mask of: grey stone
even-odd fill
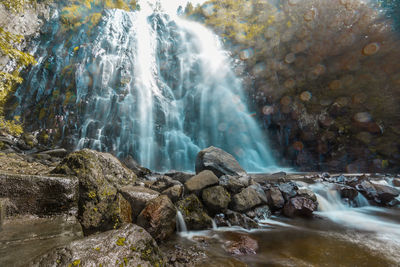
[[[211,147],[205,149],[199,152],[196,158],[195,169],[197,174],[204,170],[210,170],[214,172],[218,177],[225,175],[232,175],[237,176],[246,175],[245,171],[239,164],[235,158],[230,154],[222,150],[222,149],[211,146]]]
[[[167,189],[162,192],[163,195],[167,195],[171,200],[171,201],[175,203],[176,202],[182,197],[183,193],[183,185],[175,185]]]
[[[207,187],[218,184],[219,181],[217,176],[211,171],[207,170],[206,170],[199,173],[188,180],[185,184],[185,189],[189,192],[198,192]]]
[[[315,202],[317,202],[317,198],[314,192],[308,189],[302,188],[297,191],[297,196],[304,197],[311,200]]]
[[[224,175],[219,178],[219,184],[224,187],[230,192],[235,194],[240,192],[245,187],[249,186],[250,182],[250,177],[246,175],[242,176],[236,176]]]
[[[315,202],[309,199],[302,197],[294,197],[289,200],[285,205],[283,211],[284,215],[291,218],[296,217],[308,217],[312,216],[312,213],[317,210],[317,206]]]
[[[257,191],[253,188],[252,187],[248,187],[244,189],[239,193],[233,196],[232,199],[231,206],[234,211],[238,211],[241,212],[246,211],[258,205],[262,204],[262,202]]]
[[[266,191],[266,193],[269,207],[273,210],[278,210],[283,208],[285,201],[280,190],[276,187],[273,187]]]

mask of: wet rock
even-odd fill
[[[212,220],[210,216],[204,211],[203,205],[200,201],[196,195],[192,194],[182,200],[177,202],[176,205],[178,209],[182,214],[186,223],[188,230],[200,230],[204,229],[211,228],[212,224]]]
[[[268,202],[268,200],[263,188],[260,184],[256,183],[254,183],[250,186],[248,186],[256,191],[259,198],[262,202],[262,203],[267,204]]]
[[[238,226],[242,227],[246,229],[255,229],[259,228],[259,227],[258,223],[244,214],[237,212],[229,210],[225,213],[226,217],[227,221],[228,221],[230,226]]]
[[[126,224],[119,229],[93,235],[80,240],[74,241],[67,245],[52,250],[34,260],[30,265],[35,267],[44,266],[108,266],[113,264],[127,266],[163,266],[162,255],[156,243],[149,233],[139,226],[131,224]]]
[[[85,235],[91,234],[98,231],[103,231],[119,227],[122,220],[119,205],[120,204],[118,190],[127,185],[135,183],[136,175],[130,170],[121,164],[119,160],[110,154],[86,149],[69,154],[51,173],[74,175],[78,177],[79,181],[79,203],[78,218],[83,228]]]
[[[148,169],[142,166],[136,161],[135,161],[131,155],[129,155],[121,161],[123,162],[121,163],[125,164],[125,166],[131,170],[139,177],[143,177],[151,173],[152,172]]]
[[[49,155],[50,157],[63,158],[67,156],[68,155],[68,151],[66,149],[60,148],[61,149],[57,149],[49,150],[41,152],[41,154]]]
[[[286,201],[287,201],[291,198],[295,196],[296,196],[297,192],[296,192],[298,188],[294,183],[290,182],[288,183],[280,184],[278,187],[282,194],[285,200]]]
[[[119,190],[120,194],[128,201],[131,207],[132,211],[132,218],[133,222],[136,222],[137,217],[144,208],[145,207],[147,203],[156,198],[160,195],[159,194],[158,192],[145,187],[128,185],[123,187]]]
[[[400,179],[396,178],[394,178],[392,182],[393,184],[393,186],[398,187],[400,187]]]
[[[189,192],[198,192],[207,187],[218,184],[219,181],[217,176],[211,171],[207,170],[205,170],[190,178],[185,184],[185,189]]]
[[[43,216],[43,215],[64,214],[74,214],[76,213],[78,198],[78,179],[74,177],[61,177],[39,176],[30,175],[8,174],[0,174],[0,198],[7,198],[16,208],[16,214],[29,214]]]
[[[311,217],[313,212],[317,209],[317,205],[312,200],[302,197],[297,197],[290,199],[285,205],[283,211],[284,215],[291,218],[300,216],[303,217]]]
[[[208,210],[215,213],[225,210],[228,206],[231,200],[231,197],[228,191],[227,191],[221,186],[215,186],[203,190],[202,193],[202,199],[204,203]]]
[[[218,228],[219,227],[227,227],[231,224],[228,221],[228,220],[225,215],[226,214],[221,213],[220,214],[216,214],[214,218],[214,221]]]
[[[137,220],[137,224],[145,229],[158,241],[164,240],[171,236],[174,232],[176,227],[176,209],[171,200],[165,195],[161,195],[155,199],[151,200],[142,211],[139,215]]]
[[[246,255],[250,255],[255,254],[259,247],[258,242],[247,234],[232,232],[233,233],[229,233],[231,238],[234,240],[227,241],[224,245],[225,250],[230,254],[237,256]]]
[[[267,219],[272,216],[269,206],[265,205],[263,206],[258,207],[253,210],[247,212],[246,215],[252,219],[259,220],[263,220]]]
[[[222,150],[222,149],[211,146],[211,147],[205,149],[199,152],[196,158],[195,168],[197,173],[198,173],[204,170],[210,170],[214,172],[219,178],[224,175],[228,175],[239,176],[246,175],[246,173],[232,155]]]
[[[339,185],[339,183],[336,187],[339,192],[341,197],[344,198],[346,198],[350,200],[354,200],[357,196],[358,195],[358,191],[354,188],[349,186],[343,185]]]
[[[257,191],[253,188],[252,187],[248,187],[244,189],[239,193],[233,196],[232,199],[231,206],[234,211],[238,211],[241,212],[249,210],[254,207],[258,205],[262,204],[262,202]]]
[[[390,202],[400,194],[400,191],[397,189],[389,186],[378,184],[373,184],[374,189],[375,187],[376,195],[376,199],[380,200],[379,201],[379,203],[386,204]]]
[[[376,194],[376,192],[374,186],[369,182],[365,180],[363,180],[355,186],[356,189],[365,196],[368,200],[372,200],[375,198]]]
[[[167,173],[164,175],[171,177],[171,178],[180,182],[183,184],[187,181],[194,176],[194,174],[182,172],[175,171],[171,171]]]
[[[297,196],[304,197],[311,200],[315,202],[317,202],[317,198],[315,194],[311,190],[302,188],[302,189],[297,190]]]
[[[243,176],[236,176],[224,175],[219,178],[219,184],[224,187],[230,192],[235,194],[240,192],[243,188],[247,187],[250,183],[250,179],[247,175]]]
[[[167,189],[162,192],[163,195],[167,195],[171,200],[171,201],[175,203],[176,202],[182,197],[183,193],[183,188],[185,188],[181,185],[175,185]]]
[[[268,204],[271,209],[274,210],[279,210],[283,208],[285,201],[281,192],[277,187],[273,187],[266,191],[266,195],[268,200]]]

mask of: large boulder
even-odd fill
[[[132,211],[132,216],[133,222],[136,222],[137,217],[144,208],[148,202],[158,197],[160,194],[156,191],[140,186],[135,186],[129,185],[121,188],[119,191],[123,197],[125,199],[128,201],[131,207]]]
[[[400,192],[398,189],[388,186],[380,184],[373,184],[374,187],[376,192],[376,199],[379,201],[376,201],[383,204],[387,204],[390,202],[400,194]]]
[[[103,231],[119,227],[124,217],[121,213],[124,209],[120,208],[120,195],[118,192],[122,187],[134,183],[136,179],[136,175],[130,170],[120,163],[118,159],[111,154],[86,149],[69,154],[52,172],[55,174],[74,175],[78,177],[79,181],[79,203],[78,218],[86,235],[99,231]]]
[[[196,195],[192,194],[184,199],[176,203],[178,209],[182,214],[186,225],[189,230],[201,230],[211,228],[212,224],[212,220],[210,216],[204,211],[203,205]]]
[[[269,207],[273,210],[279,210],[283,208],[285,201],[283,196],[280,190],[276,187],[269,188],[266,192]]]
[[[80,240],[74,241],[67,245],[52,250],[37,258],[29,265],[34,267],[45,266],[108,266],[112,265],[119,266],[164,266],[163,257],[154,239],[142,228],[136,225],[130,224],[126,224],[119,229],[93,235]]]
[[[221,186],[215,186],[203,190],[202,194],[202,198],[203,202],[208,209],[209,210],[214,213],[216,213],[225,210],[228,206],[231,200],[231,197],[229,193]]]
[[[67,214],[76,215],[78,204],[78,179],[75,177],[41,176],[0,173],[0,198],[6,198],[10,204],[15,207],[15,213],[21,215],[27,214],[45,216],[59,214]]]
[[[195,169],[197,174],[198,173],[204,170],[211,170],[219,177],[226,175],[241,176],[246,174],[245,170],[243,169],[232,155],[222,150],[222,149],[211,146],[211,147],[205,149],[199,152],[196,158]]]
[[[258,205],[262,204],[262,200],[260,199],[259,194],[256,189],[255,189],[251,187],[248,187],[244,189],[239,193],[233,196],[232,199],[231,206],[233,210],[241,212],[249,210],[254,207]]]
[[[219,181],[217,176],[211,171],[207,170],[205,170],[190,178],[185,184],[185,189],[189,192],[198,192],[207,187],[218,184]]]
[[[149,202],[139,215],[137,219],[137,224],[145,229],[158,241],[164,240],[171,236],[174,232],[176,227],[176,209],[171,200],[165,195],[162,195],[154,199]]]
[[[317,204],[313,201],[304,197],[294,197],[296,198],[291,198],[285,205],[283,211],[284,215],[291,218],[296,217],[311,217],[313,212],[317,210]]]
[[[230,192],[235,194],[238,193],[244,188],[250,185],[250,177],[246,175],[242,176],[241,176],[222,175],[219,179],[219,184],[224,187]]]

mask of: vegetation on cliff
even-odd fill
[[[187,6],[186,11],[189,17],[203,22],[225,38],[225,43],[235,56],[246,63],[246,73],[250,74],[245,80],[250,95],[258,107],[258,115],[268,130],[273,133],[270,138],[277,139],[272,143],[280,144],[278,149],[290,165],[307,166],[312,169],[321,168],[352,171],[371,170],[382,170],[388,167],[397,167],[400,159],[400,151],[398,146],[394,145],[400,134],[399,99],[399,62],[392,59],[400,57],[398,33],[394,31],[394,24],[389,15],[398,10],[398,3],[394,1],[379,1],[376,5],[357,0],[318,1],[314,0],[300,1],[294,0],[280,1],[258,0],[247,1],[211,0],[199,7]],[[382,7],[390,8],[387,14]]]

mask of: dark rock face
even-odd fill
[[[247,187],[237,194],[232,197],[232,201],[231,205],[233,210],[241,212],[246,211],[262,203],[262,201],[259,196],[257,191],[253,188],[251,187]]]
[[[232,232],[231,234],[234,240],[228,241],[226,242],[224,246],[226,251],[230,254],[237,256],[244,255],[250,255],[255,254],[258,249],[258,242],[247,234],[237,233]]]
[[[175,203],[176,202],[182,197],[183,193],[183,186],[181,185],[175,185],[163,191],[162,194],[168,196],[171,200],[171,201]]]
[[[56,174],[65,174],[78,176],[79,182],[79,203],[78,218],[86,235],[99,231],[103,231],[119,227],[122,220],[118,190],[127,185],[135,183],[136,175],[130,170],[121,164],[119,160],[110,154],[84,149],[84,150],[72,153],[65,158],[52,172]]]
[[[236,176],[224,175],[219,178],[219,184],[224,187],[230,192],[235,194],[240,192],[243,188],[247,187],[250,183],[250,179],[247,175],[243,176]]]
[[[317,210],[317,206],[312,200],[302,197],[297,197],[290,199],[285,205],[283,211],[284,215],[291,218],[300,216],[303,217],[311,217],[313,212]]]
[[[76,214],[78,198],[78,179],[74,177],[53,177],[28,175],[8,174],[0,174],[0,198],[7,198],[10,203],[16,208],[15,212],[18,214],[30,214],[42,216],[44,215],[65,214]]]
[[[182,200],[177,202],[176,205],[182,214],[186,223],[188,230],[200,230],[204,229],[211,228],[212,224],[212,220],[210,216],[204,211],[203,205],[197,197],[196,195],[192,194]]]
[[[131,224],[126,224],[119,229],[93,235],[80,240],[74,241],[65,246],[54,249],[33,261],[30,266],[106,266],[112,264],[128,266],[163,266],[162,256],[156,243],[149,233],[139,226]]]
[[[230,175],[237,176],[246,175],[246,173],[232,155],[226,152],[221,149],[211,146],[211,147],[205,149],[199,152],[196,158],[195,169],[197,174],[198,173],[204,170],[210,170],[214,172],[218,177],[225,175]]]
[[[151,173],[152,172],[148,169],[142,166],[137,162],[135,161],[131,155],[129,155],[121,161],[124,163],[126,167],[133,171],[138,177],[143,177],[146,175]]]
[[[180,182],[183,184],[187,181],[194,176],[194,174],[182,172],[175,171],[171,171],[167,173],[164,175],[171,177],[171,178]]]
[[[215,186],[203,190],[202,193],[202,199],[206,207],[212,212],[216,213],[225,210],[228,206],[231,200],[231,197],[229,193],[221,186]]]
[[[219,181],[217,176],[211,171],[207,170],[205,170],[190,178],[185,184],[185,189],[189,192],[198,192],[203,189],[210,186],[218,184]]]
[[[269,207],[273,210],[278,210],[283,208],[285,201],[280,191],[277,187],[273,187],[266,191],[266,193]]]
[[[125,200],[126,199],[129,203],[130,205],[132,210],[133,220],[135,222],[137,217],[144,208],[148,202],[158,197],[159,193],[151,189],[139,186],[133,186],[129,185],[121,188],[119,191]]]
[[[164,195],[162,195],[154,199],[149,202],[139,215],[137,221],[138,225],[144,228],[158,241],[164,240],[171,236],[174,232],[176,227],[176,208],[168,197]]]

